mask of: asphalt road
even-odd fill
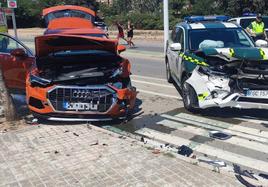
[[[164,147],[167,145],[172,148],[176,148],[185,145],[191,148],[197,159],[212,161],[218,160],[223,161],[228,165],[227,169],[233,170],[233,164],[237,164],[243,169],[247,169],[254,172],[255,176],[261,173],[268,174],[268,112],[265,110],[249,110],[227,109],[214,109],[208,110],[200,114],[193,114],[186,111],[183,107],[182,101],[177,89],[165,80],[165,67],[163,55],[160,51],[161,47],[154,43],[150,48],[150,44],[143,44],[141,48],[130,49],[121,55],[129,58],[132,64],[132,82],[139,92],[135,110],[133,115],[128,122],[120,123],[104,123],[98,124],[108,129],[119,133],[133,135],[139,137],[143,137],[156,142],[160,142],[160,146]],[[227,140],[220,140],[210,137],[209,133],[214,130],[225,132],[233,136]],[[139,49],[149,48],[153,50],[155,46],[159,51],[143,51]]]

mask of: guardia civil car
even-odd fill
[[[211,16],[207,17],[199,16],[186,17],[184,22],[177,24],[171,34],[170,39],[167,43],[165,58],[167,77],[168,82],[176,84],[180,88],[184,106],[187,110],[192,111],[213,107],[233,107],[245,109],[248,108],[257,108],[268,109],[268,50],[265,46],[259,47],[265,41],[257,41],[256,45],[246,32],[239,25],[232,23],[226,21],[230,18],[223,16]]]

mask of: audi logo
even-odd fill
[[[84,99],[91,98],[97,95],[91,92],[92,91],[84,90],[74,90],[72,94],[72,97],[78,99]]]

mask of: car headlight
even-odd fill
[[[46,86],[52,83],[50,82],[52,81],[45,79],[44,79],[35,75],[31,74],[30,76],[30,80],[31,86],[34,86],[32,87],[37,86]]]

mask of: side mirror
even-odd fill
[[[13,56],[18,57],[27,57],[28,56],[25,51],[25,50],[21,48],[17,48],[17,49],[12,50],[10,54]]]
[[[268,42],[264,40],[257,40],[255,43],[257,47],[268,47]]]
[[[170,49],[173,51],[180,51],[182,48],[180,43],[174,43],[170,45]]]
[[[126,47],[122,45],[118,45],[117,48],[119,54],[125,51],[126,51]]]

